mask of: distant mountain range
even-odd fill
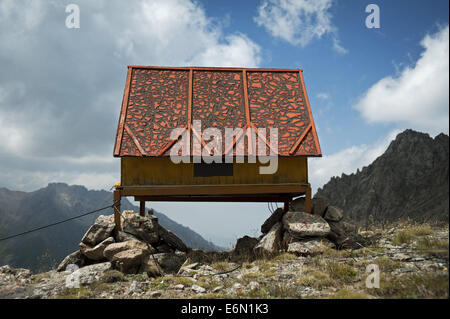
[[[344,174],[340,177],[333,177],[330,181],[317,191],[316,195],[328,198],[332,204],[342,208],[348,216],[355,220],[364,222],[372,220],[377,221],[389,221],[404,218],[408,218],[418,221],[436,220],[441,221],[448,221],[449,217],[449,136],[441,133],[433,139],[429,135],[411,130],[407,130],[397,135],[395,140],[391,142],[387,150],[370,165],[355,173],[348,175]]]
[[[0,187],[0,238],[15,234],[62,220],[112,204],[112,192],[89,190],[82,186],[72,186],[62,183],[52,183],[46,187],[30,193],[10,190]],[[43,271],[58,263],[67,255],[76,250],[83,235],[96,218],[101,214],[106,215],[113,214],[113,209],[108,209],[101,212],[90,215],[26,235],[0,242],[0,265],[8,264],[15,267],[22,267],[37,271]],[[206,250],[221,250],[223,249],[206,240],[189,228],[177,223],[161,213],[155,212],[161,225],[177,234],[185,243],[188,247]],[[122,198],[122,210],[130,209],[139,212],[138,207],[133,206],[126,198]]]

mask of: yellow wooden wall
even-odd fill
[[[128,186],[165,185],[201,185],[224,184],[267,184],[290,183],[308,183],[307,162],[307,157],[278,157],[278,169],[276,173],[271,175],[263,175],[259,174],[259,166],[268,164],[252,163],[234,163],[234,176],[194,177],[194,163],[183,164],[185,163],[176,164],[171,161],[170,157],[146,157],[142,158],[134,157],[125,157],[121,159],[121,186]]]

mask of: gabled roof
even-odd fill
[[[129,66],[114,150],[114,157],[170,156],[170,149],[176,141],[170,139],[170,133],[174,128],[183,127],[191,131],[193,120],[201,120],[202,128],[215,127],[221,130],[224,137],[224,128],[267,128],[278,128],[278,156],[321,156],[321,151],[304,83],[302,69],[260,69],[224,68]],[[247,141],[245,137],[245,148],[247,151]],[[194,136],[200,138],[194,130]]]

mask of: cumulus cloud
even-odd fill
[[[260,63],[260,47],[243,33],[224,33],[221,20],[210,19],[197,1],[167,0],[133,0],[124,5],[123,1],[81,0],[76,2],[80,8],[80,29],[66,29],[65,22],[67,15],[65,8],[69,1],[27,0],[20,1],[2,0],[0,4],[0,118],[2,145],[0,149],[0,185],[14,189],[31,190],[44,186],[50,181],[59,181],[82,184],[92,188],[106,188],[118,180],[119,168],[118,161],[112,158],[113,145],[126,74],[126,65],[157,65],[180,66],[187,65],[210,66],[232,66],[255,67]]]
[[[307,46],[313,39],[319,39],[326,35],[330,35],[333,43],[333,49],[337,52],[343,54],[348,52],[340,43],[337,32],[337,28],[331,22],[332,16],[329,10],[333,4],[331,0],[264,0],[258,8],[258,15],[253,19],[257,24],[264,27],[273,37],[280,38],[293,45]]]
[[[395,76],[388,76],[380,80],[367,90],[360,100],[354,106],[369,123],[399,123],[408,125],[412,128],[424,131],[434,135],[443,132],[448,133],[449,129],[449,38],[449,26],[447,25],[434,34],[425,36],[420,44],[425,49],[413,67],[405,67]]]
[[[402,130],[393,130],[386,136],[373,144],[369,145],[364,144],[350,147],[330,155],[325,155],[321,158],[313,158],[309,160],[309,170],[310,180],[314,192],[319,188],[329,181],[332,176],[341,176],[342,173],[348,174],[355,173],[359,167],[361,168],[370,164],[378,157],[383,154],[391,142]]]

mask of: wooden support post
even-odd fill
[[[144,218],[145,214],[145,201],[140,201],[140,216],[143,216]]]
[[[121,231],[121,218],[120,214],[121,208],[121,191],[116,189],[113,193],[113,198],[115,205],[114,212],[115,230],[117,233],[120,229]]]
[[[284,213],[286,213],[289,209],[289,202],[284,202],[284,206],[283,210],[284,208]]]
[[[311,193],[311,188],[312,187],[308,186],[306,191],[305,194],[305,207],[306,213],[312,213]]]

